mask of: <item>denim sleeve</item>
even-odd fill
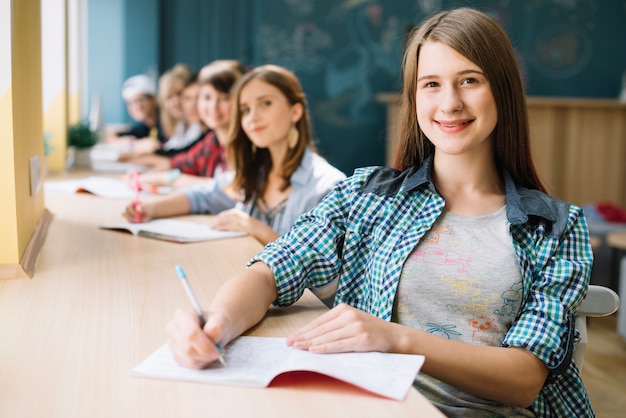
[[[229,197],[224,191],[224,187],[231,183],[234,175],[234,172],[226,172],[216,177],[211,181],[204,182],[200,184],[184,189],[181,192],[188,198],[190,205],[190,212],[194,214],[211,213],[216,214],[228,209],[234,208],[237,202]]]

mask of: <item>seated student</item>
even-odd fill
[[[164,72],[159,79],[158,92],[158,97],[160,113],[160,118],[163,129],[164,138],[158,149],[160,149],[175,135],[177,127],[181,124],[185,125],[185,117],[182,104],[182,93],[188,83],[191,73],[188,67],[183,64],[177,64],[172,68]],[[182,148],[177,144],[176,148]]]
[[[531,159],[528,119],[523,86],[513,49],[504,29],[491,16],[466,7],[433,15],[411,34],[405,53],[402,113],[396,168],[372,167],[357,170],[353,176],[339,183],[317,207],[300,217],[291,231],[269,245],[251,260],[248,268],[221,286],[206,314],[207,322],[202,330],[193,309],[180,309],[165,328],[175,360],[186,367],[203,368],[218,358],[215,341],[224,346],[262,320],[270,305],[287,306],[298,300],[306,288],[316,288],[338,279],[335,307],[285,339],[289,346],[317,353],[375,351],[424,355],[426,360],[414,383],[446,416],[496,416],[591,417],[593,412],[576,365],[571,360],[575,336],[574,317],[586,294],[593,258],[587,227],[581,208],[546,195]]]
[[[133,118],[134,123],[129,130],[114,132],[107,135],[106,142],[117,145],[123,153],[146,152],[152,149],[162,140],[163,136],[160,125],[155,83],[149,76],[141,74],[130,77],[124,83],[122,87],[122,98],[124,99],[129,115]]]
[[[187,150],[169,157],[158,155],[147,155],[131,158],[124,160],[136,164],[150,167],[154,170],[141,174],[139,180],[142,185],[170,186],[177,190],[198,183],[203,182],[217,174],[228,171],[228,163],[226,157],[226,146],[228,142],[228,131],[231,119],[231,110],[230,91],[234,84],[242,75],[244,71],[240,63],[233,60],[217,60],[204,67],[200,73],[198,98],[197,105],[199,117],[209,129],[204,136]]]
[[[200,119],[198,113],[198,98],[200,86],[198,78],[198,71],[188,77],[181,93],[180,101],[181,105],[183,118],[176,125],[173,134],[162,144],[161,148],[155,151],[156,155],[171,156],[186,151],[204,136],[206,128]]]
[[[167,149],[172,150],[178,148],[183,148],[189,143],[182,143],[177,138],[172,142],[169,141],[177,132],[177,128],[180,124],[185,125],[185,117],[182,106],[181,96],[190,76],[190,72],[187,66],[183,64],[177,64],[177,65],[163,73],[159,79],[157,96],[158,102],[160,130],[158,137],[158,141],[152,141],[149,146],[136,147],[127,152],[122,154],[119,159],[120,161],[133,162],[132,160],[139,156],[150,155],[164,148],[166,143],[171,142]],[[189,141],[197,139],[197,136],[191,139],[185,138]]]
[[[244,231],[265,244],[288,231],[298,216],[316,205],[344,175],[315,152],[311,137],[310,122],[304,94],[295,75],[282,67],[268,65],[259,67],[244,75],[239,81],[232,95],[237,104],[233,113],[236,121],[230,131],[231,141],[229,153],[234,161],[235,171],[218,176],[211,182],[187,189],[159,200],[141,205],[140,214],[143,221],[189,213],[219,213],[212,227],[219,229]],[[126,207],[125,217],[132,222],[136,218],[135,205],[131,204]]]

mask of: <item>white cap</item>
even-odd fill
[[[130,77],[124,83],[122,87],[122,96],[124,100],[128,100],[135,96],[139,94],[144,94],[154,96],[156,96],[156,89],[155,82],[148,76],[143,74]]]

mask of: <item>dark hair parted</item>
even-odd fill
[[[232,98],[234,102],[232,119],[229,136],[229,153],[235,165],[235,177],[233,183],[236,189],[243,192],[244,202],[248,202],[255,196],[263,196],[267,183],[267,179],[272,167],[272,160],[268,149],[255,148],[242,127],[242,115],[240,105],[241,90],[252,80],[260,80],[277,88],[285,97],[290,105],[300,103],[302,106],[302,117],[294,124],[299,133],[299,139],[295,147],[288,150],[282,163],[281,170],[284,181],[281,191],[290,186],[290,178],[299,166],[306,149],[315,150],[312,138],[311,127],[305,95],[298,79],[292,72],[282,67],[274,65],[264,65],[256,68],[244,75],[237,83],[232,92]]]
[[[496,163],[507,171],[512,177],[516,184],[532,189],[545,190],[533,164],[530,146],[530,135],[525,93],[518,65],[513,48],[505,31],[497,21],[483,12],[469,8],[459,8],[453,10],[441,12],[426,20],[410,34],[404,56],[403,65],[403,84],[401,122],[394,164],[395,168],[402,170],[412,167],[420,167],[427,156],[434,152],[434,146],[425,136],[418,123],[416,112],[417,75],[421,46],[427,42],[440,42],[450,47],[480,67],[486,75],[496,103],[498,119],[492,136]]]
[[[221,93],[229,93],[238,79],[243,75],[245,71],[241,63],[235,60],[217,60],[208,64],[201,69],[198,74],[198,80],[201,85],[208,84],[212,86]]]

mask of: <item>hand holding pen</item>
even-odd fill
[[[141,204],[139,198],[140,185],[139,182],[139,173],[136,171],[132,171],[132,182],[134,193],[133,208],[135,212],[135,217],[134,221],[140,223],[138,222],[142,222],[141,209]]]
[[[180,265],[176,265],[175,267],[177,275],[181,282],[186,292],[199,319],[199,324],[201,329],[203,329],[206,321],[203,311],[187,279],[186,275],[184,271]],[[214,342],[215,345],[219,353],[218,359],[223,366],[226,366],[226,362],[223,355],[224,350],[219,342]]]

